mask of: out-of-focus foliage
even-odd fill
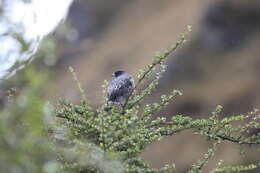
[[[44,40],[40,47],[38,46],[44,35],[39,35],[32,33],[28,36],[27,23],[24,21],[13,21],[12,10],[20,6],[20,11],[15,12],[30,13],[32,9],[24,12],[21,8],[27,6],[28,8],[32,7],[32,2],[27,0],[8,1],[4,0],[0,2],[0,39],[1,45],[0,60],[1,64],[0,73],[0,80],[1,84],[0,91],[1,95],[0,126],[0,172],[7,173],[33,173],[37,172],[50,173],[60,172],[61,165],[57,159],[57,151],[54,145],[49,139],[47,129],[55,122],[50,117],[52,113],[52,108],[50,103],[46,100],[45,96],[49,86],[48,74],[46,70],[40,68],[39,61],[27,67],[15,76],[7,78],[25,66],[32,58],[41,57],[47,66],[55,65],[56,61],[57,50],[55,46],[55,40],[52,36]],[[36,27],[38,20],[34,20],[34,25],[29,28]],[[37,54],[32,56],[39,47],[40,48]],[[45,30],[47,33],[51,31]],[[51,27],[46,25],[46,28]]]
[[[46,84],[47,74],[46,72],[38,72],[34,69],[29,67],[25,69],[19,77],[23,76],[23,80],[27,82],[27,86],[20,90],[13,88],[9,89],[8,103],[0,113],[0,172],[7,173],[28,173],[32,172],[47,173],[52,173],[57,172],[59,165],[56,159],[54,149],[47,137],[46,128],[49,123],[50,125],[49,119],[51,108],[50,104],[44,100],[44,93],[47,86]]]

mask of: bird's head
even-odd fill
[[[127,73],[123,70],[118,70],[116,71],[112,74],[112,78],[113,77],[115,78],[120,76]]]

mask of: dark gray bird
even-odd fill
[[[116,71],[115,71],[113,75],[112,75],[114,79],[109,83],[107,91],[108,95],[107,97],[107,101],[109,101],[115,104],[121,104],[121,105],[125,103],[127,99],[131,94],[132,93],[135,86],[133,77],[123,70],[118,70]],[[110,110],[109,106],[104,109],[106,110]]]

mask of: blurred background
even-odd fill
[[[151,62],[151,58],[156,51],[162,51],[178,40],[179,33],[186,31],[187,25],[192,25],[193,30],[186,44],[179,49],[167,61],[168,69],[164,75],[157,91],[149,100],[154,102],[162,93],[166,93],[174,89],[180,89],[184,95],[176,100],[168,107],[166,111],[159,114],[168,118],[177,114],[192,116],[196,118],[209,116],[210,112],[220,103],[224,108],[223,117],[248,112],[260,107],[260,83],[259,79],[260,71],[260,0],[247,1],[239,0],[217,0],[213,1],[199,0],[182,1],[178,0],[141,0],[124,1],[118,0],[77,0],[72,3],[66,21],[54,32],[42,41],[36,55],[32,56],[34,60],[22,70],[11,77],[2,79],[0,95],[1,99],[1,108],[5,107],[8,98],[6,94],[9,88],[15,88],[18,92],[27,85],[26,80],[21,79],[29,68],[34,68],[38,71],[48,74],[48,80],[43,84],[46,91],[43,98],[54,102],[61,96],[67,97],[75,102],[79,101],[80,94],[76,89],[76,85],[67,67],[73,66],[87,95],[92,102],[93,106],[100,106],[102,99],[102,85],[104,80],[110,80],[113,72],[118,69],[124,69],[136,78],[137,72]],[[181,172],[188,170],[192,164],[206,152],[207,144],[203,139],[187,132],[164,140],[159,143],[156,143],[143,153],[143,157],[155,167],[160,167],[167,163],[175,163],[177,168]],[[260,158],[251,148],[247,148],[249,155],[238,157],[240,151],[233,145],[227,142],[209,164],[208,169],[216,164],[216,160],[223,159],[228,163],[237,164],[242,163],[259,162]]]

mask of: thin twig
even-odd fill
[[[245,142],[247,141],[241,141],[237,139],[231,138],[233,137],[228,137],[220,135],[218,135],[216,136],[223,140],[229,141],[234,143],[245,144],[250,145],[255,144],[259,145],[257,144],[260,144],[260,142],[256,141],[251,141]]]
[[[161,57],[159,61],[157,62],[153,62],[151,66],[146,70],[148,71],[145,71],[137,82],[134,88],[127,98],[123,106],[122,107],[122,114],[126,113],[125,112],[125,110],[130,98],[131,98],[133,94],[136,89],[142,82],[145,78],[147,74],[149,74],[154,68],[155,67],[160,64],[172,53],[181,45],[186,42],[185,37],[190,31],[187,32],[182,35],[181,36],[180,40],[175,43],[174,45],[167,49]]]

